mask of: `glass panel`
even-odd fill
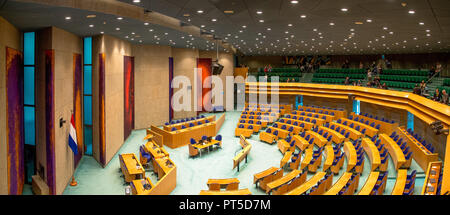
[[[24,104],[27,105],[35,105],[35,71],[34,67],[24,67]]]
[[[92,127],[86,126],[84,128],[84,139],[85,151],[85,155],[92,155]]]
[[[84,39],[84,64],[92,64],[92,37],[87,37],[85,38]]]
[[[30,145],[35,145],[35,107],[31,107],[25,106],[24,109],[24,124],[25,140],[25,144]]]
[[[35,65],[35,32],[26,32],[28,33],[24,33],[24,65]]]
[[[92,125],[92,96],[84,96],[84,121],[85,125]]]
[[[84,95],[92,95],[92,66],[84,66]]]
[[[355,114],[359,115],[360,113],[360,101],[358,100],[354,100],[353,103],[353,112],[355,112]]]
[[[408,112],[407,113],[407,129],[410,128],[413,132],[414,130],[414,115],[412,113]]]

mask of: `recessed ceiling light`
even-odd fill
[[[144,22],[144,25],[148,25],[150,24],[146,22],[145,24]]]
[[[292,5],[293,4],[297,4],[299,2],[296,0],[291,0]]]
[[[424,25],[424,22],[419,22],[419,25]]]
[[[387,30],[388,28],[387,27],[383,27],[383,30]]]
[[[328,24],[332,25],[330,26],[334,26],[336,24],[332,22]]]
[[[102,32],[99,33],[104,34],[103,30]]]
[[[244,25],[243,24],[242,28],[246,28],[248,26]]]
[[[394,32],[389,32],[389,34],[394,34]]]
[[[267,28],[267,31],[271,31],[271,28]]]
[[[155,31],[153,29],[149,29],[150,33],[151,32]]]
[[[292,24],[288,24],[289,28],[290,27],[294,26]]]
[[[262,14],[264,12],[260,11],[255,12],[258,14]]]
[[[317,29],[313,29],[313,31],[317,31]]]
[[[260,23],[264,23],[264,20],[259,20]]]
[[[428,37],[432,35],[430,34],[426,34],[427,37],[428,35]]]
[[[124,18],[120,17],[117,17],[118,20],[122,20]]]
[[[409,10],[408,13],[411,14],[415,14],[415,11],[413,10]]]
[[[199,26],[202,28],[203,28],[206,26],[204,25]]]
[[[91,28],[95,26],[92,24],[90,24],[89,27],[91,27]]]
[[[303,18],[306,18],[306,15],[302,15],[299,17]]]
[[[120,28],[116,28],[116,31],[120,31]]]
[[[138,0],[133,0],[133,3],[140,3],[142,1]]]
[[[65,20],[70,20],[71,18],[72,17],[69,16],[65,17]]]
[[[428,30],[427,28],[426,32],[430,32],[429,28]]]
[[[217,21],[217,19],[213,19],[210,21],[215,22]]]
[[[349,10],[346,8],[341,8],[341,11],[346,12]]]
[[[205,11],[202,10],[198,10],[197,13],[201,14]]]

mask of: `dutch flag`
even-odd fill
[[[76,156],[78,153],[77,137],[74,122],[74,117],[72,113],[70,125],[69,138],[69,147],[70,147]]]

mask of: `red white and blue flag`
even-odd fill
[[[72,113],[70,125],[69,138],[69,147],[70,147],[76,156],[78,153],[77,137],[75,128],[74,117]]]

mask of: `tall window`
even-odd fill
[[[84,126],[84,135],[85,155],[92,155],[92,143],[93,139],[92,124],[92,37],[84,37],[84,71],[83,77],[84,81],[83,86],[84,86],[83,91],[83,104]]]
[[[24,35],[24,83],[24,122],[25,144],[24,148],[25,154],[25,171],[26,183],[31,183],[32,179],[31,178],[35,173],[36,141],[36,124],[35,117],[36,119],[35,108],[35,87],[36,83],[35,78],[35,32],[25,32]]]
[[[358,100],[353,100],[353,112],[355,112],[355,114],[359,115],[360,113],[360,101]]]

